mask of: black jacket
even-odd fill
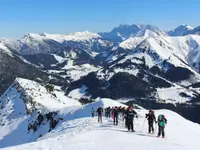
[[[98,115],[102,115],[103,111],[103,108],[99,107],[97,110]]]
[[[149,122],[157,121],[156,120],[156,118],[154,113],[150,113],[146,114],[146,117]]]
[[[119,110],[117,109],[113,109],[113,112],[114,116],[118,116],[119,114]]]
[[[125,119],[128,121],[133,121],[134,117],[137,117],[137,113],[133,110],[129,111],[128,109],[125,114]]]

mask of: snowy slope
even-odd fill
[[[97,118],[89,118],[89,113],[85,116],[79,115],[82,113],[79,113],[78,119],[63,122],[60,126],[45,136],[33,143],[16,146],[15,147],[5,148],[5,150],[20,150],[31,149],[35,150],[44,149],[59,150],[63,149],[78,150],[82,149],[85,150],[107,150],[114,149],[119,150],[123,149],[128,150],[132,147],[136,149],[142,149],[157,150],[161,148],[168,150],[180,150],[197,149],[200,145],[200,141],[197,139],[200,135],[200,126],[187,120],[183,118],[177,114],[171,111],[165,110],[156,110],[155,112],[156,116],[160,114],[164,114],[168,120],[168,124],[166,126],[166,139],[161,139],[155,138],[155,135],[147,134],[147,122],[144,122],[144,117],[148,110],[137,110],[139,118],[134,121],[136,133],[128,133],[124,126],[124,122],[120,119],[119,126],[113,126],[112,120],[104,118],[102,124],[97,123]],[[79,111],[85,113],[91,109],[83,109]],[[104,101],[103,104],[112,105],[111,103]],[[156,127],[156,133],[158,130]],[[74,115],[75,118],[77,115]]]
[[[68,63],[62,66],[63,67],[55,68],[54,68],[46,71],[49,73],[55,74],[67,79],[71,80],[69,81],[74,81],[78,80],[82,77],[87,75],[91,72],[94,72],[101,68],[99,66],[95,66],[91,64],[87,63],[80,65],[73,64],[73,60],[71,60],[67,62]]]
[[[6,101],[3,98],[1,101],[1,109],[2,107],[0,114],[1,118],[0,139],[0,148],[6,147],[9,146],[17,145],[34,141],[40,137],[43,136],[53,129],[51,128],[52,124],[52,120],[49,121],[47,117],[46,116],[48,113],[53,111],[49,110],[39,109],[35,112],[32,112],[32,114],[28,114],[27,111],[27,104],[21,99],[20,98],[20,93],[16,94],[13,94],[13,96],[10,100]],[[63,123],[63,118],[66,122],[66,120],[72,120],[76,118],[86,117],[90,116],[90,111],[93,106],[96,110],[96,108],[100,106],[100,105],[104,107],[113,106],[124,106],[124,105],[109,99],[103,99],[99,101],[88,105],[83,106],[71,104],[73,105],[66,107],[62,109],[61,106],[58,110],[58,104],[57,107],[54,103],[55,107],[54,110],[53,120],[60,122],[58,125],[57,123],[58,127],[62,121]],[[40,112],[39,114],[43,115],[44,119],[42,123],[38,125],[38,115],[37,111],[41,111]],[[29,130],[28,131],[29,125],[33,125],[36,127],[35,131]],[[13,90],[12,88],[10,93],[17,92]],[[43,96],[45,94],[41,92]],[[18,136],[21,135],[20,137]]]
[[[200,26],[197,27],[184,33],[184,35],[192,34],[196,35],[200,35]]]
[[[85,76],[91,72],[95,72],[101,67],[95,67],[94,65],[88,64],[85,64],[81,65],[67,65],[62,68],[65,72],[67,74],[63,75],[68,77],[73,81],[77,80],[84,76]]]
[[[50,112],[70,106],[76,106],[80,107],[80,103],[73,99],[66,97],[59,87],[56,87],[55,92],[50,92],[44,87],[40,84],[34,81],[29,80],[20,78],[17,78],[14,82],[8,89],[0,98],[0,116],[1,120],[0,125],[0,148],[34,141],[39,137],[47,133],[51,130],[52,120],[49,121],[46,117],[46,120],[41,123],[43,124],[38,124],[38,117],[37,119],[38,114],[42,114],[44,118]],[[53,120],[60,121],[59,116],[55,113],[53,116]],[[35,131],[28,130],[30,125],[35,126]],[[19,135],[21,136],[19,139]]]
[[[5,38],[0,38],[0,43],[4,45],[7,49],[15,51],[17,49],[19,49],[19,45],[17,41]]]
[[[101,106],[102,108],[106,108],[110,106],[111,107],[115,107],[115,106],[119,107],[120,106],[125,107],[127,106],[111,99],[107,98],[99,98],[101,99],[96,99],[96,102],[91,103],[81,106],[74,106],[65,108],[60,110],[59,113],[64,119],[65,120],[72,120],[81,118],[86,117],[90,117],[91,115],[91,110],[93,107],[96,111],[98,107]]]
[[[10,56],[13,57],[12,54],[12,52],[6,47],[4,43],[0,41],[0,53],[6,53]],[[1,62],[1,58],[0,60]]]
[[[64,91],[61,90],[61,87],[55,87],[54,95],[55,94],[57,98],[58,99],[64,103],[66,108],[66,106],[80,106],[81,105],[80,102],[74,99],[70,98],[65,95]]]
[[[62,91],[61,91],[58,86],[57,88],[58,89],[51,93],[45,87],[38,83],[34,81],[29,80],[20,78],[17,78],[8,90],[2,95],[0,99],[2,103],[3,103],[6,105],[11,102],[11,103],[16,104],[14,103],[20,101],[22,102],[27,105],[26,106],[27,113],[29,110],[29,113],[38,109],[40,110],[41,109],[53,110],[59,108],[63,108],[70,105],[71,107],[71,104],[68,104],[68,101],[66,97]],[[75,101],[74,104],[78,105],[81,103],[79,103],[74,100]],[[70,103],[72,103],[71,98],[70,102],[71,101]]]
[[[4,95],[3,94],[1,98],[3,102],[4,101],[8,100],[9,101],[15,100],[15,97],[13,98],[10,96],[14,96],[16,95],[14,94],[19,94],[18,98],[20,98],[26,102],[27,102],[27,108],[28,110],[33,108],[34,107],[30,104],[26,98],[29,98],[31,102],[32,101],[38,103],[39,106],[38,107],[43,106],[47,107],[47,109],[52,109],[56,108],[65,107],[63,103],[61,102],[55,97],[49,93],[48,93],[46,89],[38,83],[33,81],[20,78],[17,78],[12,86],[6,91]],[[37,106],[35,107],[37,108]]]
[[[144,38],[146,37],[136,38],[131,38],[119,44],[120,48],[132,50],[132,52],[130,52],[124,57],[126,57],[123,61],[124,63],[126,59],[132,59],[129,57],[134,57],[140,55],[141,55],[140,58],[145,57],[146,54],[150,58],[146,63],[150,68],[154,65],[161,65],[164,60],[176,66],[184,67],[190,69],[192,72],[192,69],[187,65],[191,65],[199,61],[199,53],[200,55],[199,50],[198,52],[200,36],[191,35],[191,36],[180,37],[169,37],[167,36],[163,37],[159,36],[155,37],[150,37]],[[198,63],[196,63],[196,68],[198,68]],[[140,54],[137,53],[139,52]]]
[[[160,101],[158,100],[164,101],[166,103],[171,103],[175,104],[180,103],[185,103],[190,101],[194,95],[194,92],[185,88],[184,88],[180,86],[174,86],[176,87],[164,88],[157,88],[158,103]],[[183,93],[187,93],[188,97],[185,97],[180,94]]]

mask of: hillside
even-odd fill
[[[31,149],[35,150],[42,149],[49,149],[53,150],[66,149],[76,150],[81,149],[93,150],[98,149],[113,149],[113,148],[117,150],[122,148],[126,150],[130,149],[130,146],[133,145],[137,149],[148,149],[153,150],[162,148],[170,150],[174,149],[178,150],[195,149],[200,146],[200,143],[198,139],[200,135],[200,126],[185,119],[173,112],[168,110],[155,110],[156,116],[161,113],[165,115],[168,119],[168,123],[166,126],[166,139],[160,139],[156,138],[154,134],[147,134],[147,122],[144,122],[144,117],[147,110],[142,109],[140,110],[135,110],[139,113],[139,118],[134,120],[136,133],[128,133],[124,126],[124,122],[120,120],[119,126],[114,126],[112,120],[110,119],[103,118],[103,123],[101,124],[97,123],[97,118],[95,117],[94,119],[90,118],[90,112],[89,112],[92,107],[101,105],[104,107],[109,106],[120,105],[115,102],[115,103],[110,100],[104,100],[98,102],[87,105],[85,107],[78,109],[71,114],[73,114],[71,120],[67,119],[54,130],[44,136],[33,143],[20,145],[8,148],[5,148],[5,150],[20,150]],[[67,108],[66,110],[61,111],[61,113],[66,112]]]
[[[0,134],[1,132],[0,140],[0,147],[3,147],[15,145],[28,142],[35,141],[38,137],[51,131],[57,125],[61,118],[57,115],[56,110],[64,108],[68,106],[74,106],[72,105],[80,106],[80,103],[63,95],[65,94],[57,87],[53,91],[37,82],[21,78],[17,78],[13,83],[7,90],[0,98],[0,115],[1,119],[0,126]],[[41,120],[43,120],[43,125]],[[43,119],[46,119],[45,122]]]
[[[0,47],[0,78],[1,76],[0,83],[0,95],[10,86],[15,79],[17,77],[21,77],[40,81],[49,80],[48,74],[45,73],[40,70],[29,63],[25,62],[20,56],[14,53],[5,47]]]

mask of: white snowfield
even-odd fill
[[[132,149],[145,150],[188,150],[188,149],[195,150],[199,148],[200,144],[200,128],[199,124],[196,124],[185,119],[179,115],[171,111],[167,110],[156,110],[155,113],[157,117],[160,114],[164,114],[168,120],[168,124],[167,124],[165,129],[166,133],[166,137],[164,139],[155,137],[156,135],[151,134],[147,134],[147,122],[144,117],[148,111],[144,109],[136,110],[138,114],[139,118],[134,120],[134,125],[136,132],[134,133],[127,132],[127,130],[124,126],[124,122],[120,119],[119,126],[114,126],[112,120],[113,119],[109,119],[103,118],[103,123],[98,123],[96,118],[90,118],[90,112],[92,107],[97,108],[100,104],[102,107],[115,106],[124,106],[124,105],[112,100],[108,99],[102,99],[98,101],[84,106],[74,107],[70,107],[60,110],[61,117],[63,114],[64,121],[58,127],[35,142],[6,148],[3,150],[25,150],[29,149],[34,150],[113,150],[111,149],[120,150],[128,150]],[[157,132],[157,127],[154,131]]]
[[[87,63],[82,65],[73,65],[73,60],[72,62],[63,67],[62,70],[65,70],[66,74],[66,76],[70,77],[71,79],[71,80],[75,81],[79,79],[84,76],[88,75],[90,72],[94,72],[98,70],[99,69],[101,68],[97,67],[96,67],[92,65]]]

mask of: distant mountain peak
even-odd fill
[[[92,38],[100,38],[101,36],[95,33],[90,32],[86,30],[85,30],[81,32],[75,32],[68,35],[70,36],[79,37]]]
[[[188,32],[194,29],[193,28],[193,27],[190,26],[186,24],[183,24],[174,29],[168,32],[168,35],[171,36],[182,36],[186,34]]]
[[[142,36],[143,36],[147,33],[153,32],[158,35],[162,34],[163,36],[164,32],[157,27],[152,25],[146,24],[141,24],[137,23],[137,24],[128,25],[124,24],[119,25],[119,26],[114,28],[112,31],[104,33],[100,33],[100,34],[104,39],[114,41],[120,42],[127,39],[131,37]]]
[[[189,29],[194,29],[194,28],[186,24],[183,24],[178,27],[185,27]]]
[[[48,34],[45,32],[43,32],[39,35],[42,36],[46,37]]]

